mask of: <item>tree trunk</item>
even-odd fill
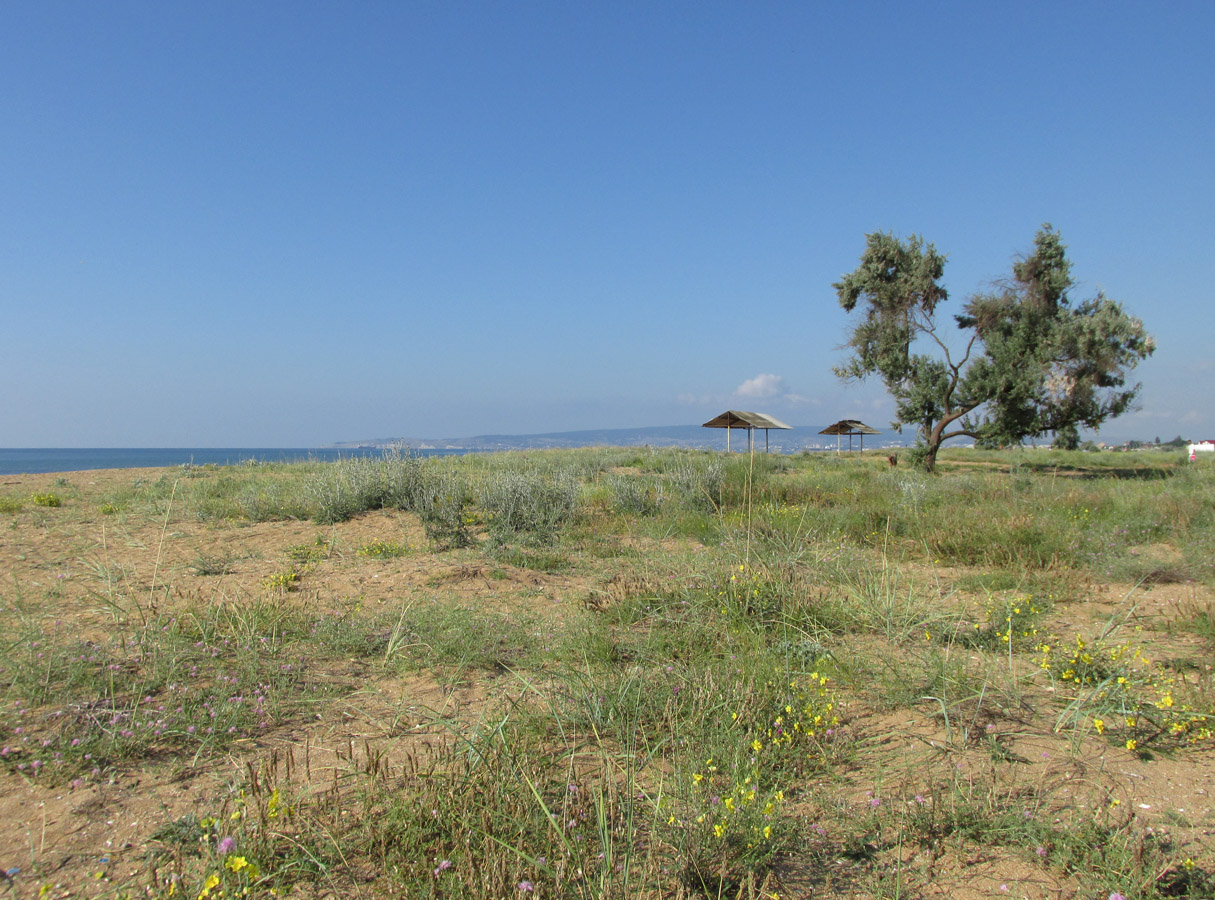
[[[923,470],[929,474],[935,474],[936,459],[940,446],[939,440],[934,443],[929,443],[923,462]]]
[[[927,433],[925,442],[926,448],[922,466],[924,471],[934,475],[937,456],[943,442],[945,429],[949,424],[962,416],[964,412],[957,412],[943,418],[933,427]]]

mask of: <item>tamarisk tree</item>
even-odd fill
[[[1099,292],[1094,298],[1074,303],[1067,293],[1075,286],[1059,233],[1046,224],[1036,234],[1033,253],[1014,262],[1012,276],[990,292],[973,295],[953,320],[964,335],[948,341],[936,308],[949,297],[941,282],[946,258],[916,235],[903,242],[891,234],[870,233],[859,267],[833,285],[843,308],[851,314],[860,307],[861,318],[851,329],[848,343],[853,355],[834,371],[843,379],[856,381],[877,373],[896,402],[896,427],[916,426],[919,440],[911,456],[920,466],[932,472],[942,443],[964,435],[987,447],[1015,444],[1028,437],[1054,433],[1055,445],[1073,449],[1079,444],[1079,428],[1094,428],[1129,409],[1140,387],[1126,384],[1128,373],[1156,348],[1141,322]]]

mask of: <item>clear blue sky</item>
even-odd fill
[[[841,385],[832,374],[849,324],[830,285],[857,264],[867,231],[921,234],[950,256],[945,278],[955,312],[968,294],[1004,275],[1044,221],[1061,230],[1084,298],[1101,288],[1145,321],[1160,347],[1138,370],[1143,410],[1106,425],[1101,437],[1215,437],[1215,329],[1210,270],[1215,234],[1215,3],[1142,3],[302,2],[9,2],[0,4],[0,446],[313,446],[339,440],[700,423],[728,407],[761,410],[798,425],[858,416],[884,429],[892,409],[879,383]]]

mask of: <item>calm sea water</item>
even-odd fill
[[[383,451],[371,449],[245,448],[128,448],[0,449],[0,474],[63,472],[99,469],[178,466],[188,464],[236,465],[248,460],[271,462],[287,462],[313,459],[326,461],[357,456],[379,456]],[[453,451],[422,451],[423,455],[447,454]]]

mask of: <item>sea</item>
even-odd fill
[[[8,449],[0,448],[0,475],[69,472],[101,469],[216,465],[220,466],[246,464],[250,461],[273,463],[315,460],[326,461],[355,457],[374,457],[382,455],[383,450],[372,448],[341,449],[327,448],[30,448]],[[449,450],[412,450],[413,455],[446,455],[466,452]]]

